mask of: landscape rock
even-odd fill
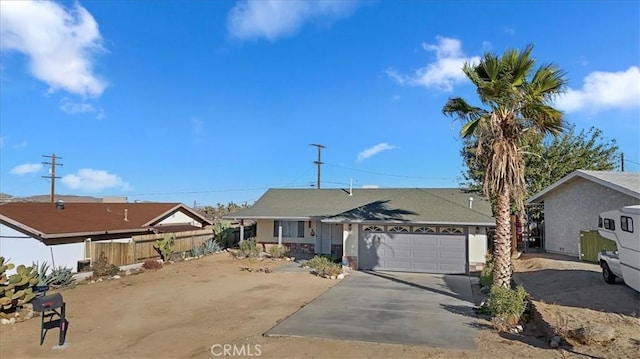
[[[114,279],[119,279],[122,277],[119,275],[115,275],[111,278]]]
[[[24,317],[25,320],[28,320],[34,317],[34,313],[33,311],[29,311]]]
[[[551,339],[551,341],[554,341],[558,343],[559,345],[562,341],[562,338],[559,336],[553,336]]]
[[[595,324],[591,325],[584,326],[574,331],[574,335],[577,339],[586,344],[599,343],[607,343],[613,341],[615,338],[615,331],[613,327],[608,326],[604,325]]]
[[[342,280],[343,278],[344,280],[345,275],[346,274],[342,273],[338,275],[337,278],[338,279]]]
[[[551,340],[549,344],[551,348],[556,349],[559,347],[559,342]]]

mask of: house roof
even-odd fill
[[[577,170],[564,177],[528,199],[526,203],[539,203],[543,201],[546,195],[575,180],[581,178],[589,181],[594,182],[632,197],[640,199],[640,173],[636,172],[593,171],[583,170]]]
[[[175,212],[180,211],[205,224],[211,224],[211,222],[182,204],[178,203],[64,203],[64,209],[57,209],[56,204],[50,203],[15,202],[0,205],[0,222],[32,235],[44,239],[98,235],[123,233],[147,232],[153,229],[151,227]]]
[[[353,189],[351,196],[347,190],[337,189],[269,189],[253,206],[224,217],[228,219],[256,219],[321,220],[325,222],[405,222],[420,223],[494,225],[490,203],[478,193],[470,193],[457,189],[401,188],[395,189]],[[473,197],[473,207],[469,209],[469,197]]]

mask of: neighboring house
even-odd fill
[[[533,204],[543,204],[544,210],[544,250],[548,252],[563,254],[579,257],[580,230],[597,230],[599,213],[620,208],[624,206],[640,204],[640,173],[604,171],[594,171],[578,170],[566,176],[530,198],[526,203]]]
[[[0,256],[11,259],[11,263],[29,265],[33,262],[45,262],[57,266],[68,266],[75,270],[79,260],[85,260],[85,245],[98,241],[107,241],[130,242],[133,235],[187,231],[201,228],[211,224],[209,220],[182,204],[176,203],[54,203],[14,202],[0,205]]]
[[[225,217],[236,220],[253,220],[257,222],[256,241],[265,251],[281,242],[289,253],[322,254],[332,254],[348,261],[349,266],[355,269],[442,273],[466,273],[479,270],[484,266],[487,249],[487,230],[495,226],[489,202],[478,195],[464,192],[458,189],[438,189],[408,188],[404,189],[355,189],[351,191],[339,189],[270,189],[251,207]]]

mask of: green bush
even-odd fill
[[[260,252],[254,240],[245,240],[240,243],[238,254],[238,256],[243,257],[250,257],[250,258],[258,256]]]
[[[272,258],[282,258],[284,255],[284,249],[282,246],[278,245],[274,246],[272,246],[269,250],[270,254]]]
[[[500,323],[504,323],[500,327],[504,326],[508,327],[517,324],[526,308],[526,299],[528,295],[523,286],[518,286],[514,289],[496,286],[492,286],[486,304],[490,314]]]
[[[331,261],[330,259],[325,256],[315,256],[307,262],[306,265],[317,272],[319,274],[323,276],[336,276],[341,273],[342,269],[340,265]]]
[[[480,276],[480,283],[482,287],[486,287],[488,288],[492,286],[493,280],[493,270],[494,268],[492,255],[488,254],[486,258],[486,264],[483,270],[481,271]]]

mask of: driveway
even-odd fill
[[[455,349],[475,349],[474,340],[478,332],[476,324],[478,320],[473,311],[473,297],[470,277],[459,275],[443,275],[388,272],[353,272],[339,283],[291,316],[267,332],[265,336],[293,336],[414,345]]]

